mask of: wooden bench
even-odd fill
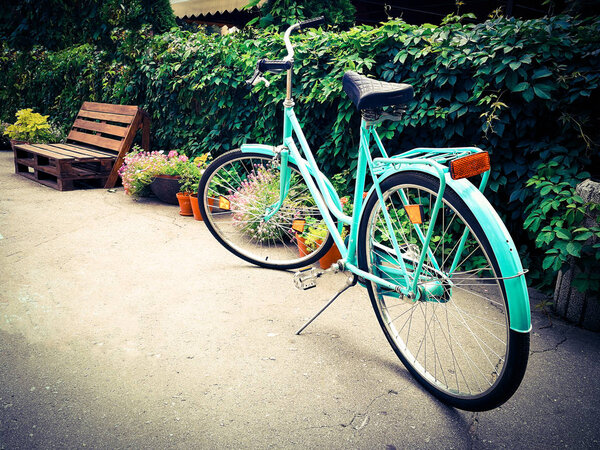
[[[144,150],[149,151],[149,139],[150,123],[149,116],[137,106],[84,102],[67,137],[67,142],[63,144],[14,144],[15,173],[62,191],[85,187],[98,187],[113,188],[118,180],[118,170],[122,165],[124,156],[130,149],[137,130],[142,129],[142,146]]]

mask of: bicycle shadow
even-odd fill
[[[442,403],[434,397],[417,382],[396,356],[382,332],[370,304],[368,298],[358,298],[362,289],[358,286],[346,293],[312,323],[299,335],[294,334],[325,302],[329,294],[318,288],[309,291],[316,300],[302,307],[301,316],[291,311],[285,322],[293,323],[293,328],[289,328],[289,336],[297,339],[297,345],[302,343],[306,355],[315,354],[320,360],[327,361],[336,370],[349,392],[357,389],[355,383],[338,367],[352,367],[359,371],[356,376],[366,379],[376,372],[378,378],[393,381],[394,387],[384,391],[387,396],[388,391],[399,392],[398,384],[403,386],[402,390],[411,390],[411,397],[428,399],[436,411],[448,420],[462,424],[459,428],[468,427],[469,423],[461,411]],[[265,281],[274,275],[290,277],[289,282],[292,286],[292,276],[297,270],[279,270],[262,268],[240,262],[230,267],[231,271],[252,273],[263,272]],[[340,310],[349,317],[343,319],[339,316]],[[336,283],[343,281],[341,275]]]
[[[419,402],[418,408],[422,408],[425,403],[446,420],[456,424],[459,431],[468,431],[472,424],[475,413],[460,410],[443,403],[428,392],[408,371],[396,356],[383,335],[378,339],[376,344],[369,344],[359,338],[352,338],[352,330],[330,325],[323,321],[311,330],[304,331],[299,337],[304,342],[310,341],[309,345],[325,360],[333,361],[341,367],[365,368],[359,370],[363,372],[362,376],[366,379],[372,377],[374,371],[377,378],[394,386],[402,385],[399,389],[387,388],[383,389],[382,395],[399,395],[410,393],[410,398],[417,398]],[[377,351],[373,351],[373,345],[384,348]],[[348,385],[348,390],[355,390],[356,386]]]

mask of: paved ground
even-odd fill
[[[494,411],[475,414],[446,407],[422,390],[402,367],[380,332],[365,292],[357,287],[349,291],[300,337],[293,333],[344,281],[343,276],[331,276],[310,292],[296,291],[290,274],[256,269],[231,256],[214,241],[202,223],[178,215],[178,209],[149,200],[135,202],[120,189],[113,193],[102,189],[61,193],[15,175],[10,152],[0,152],[0,448],[334,448],[599,448],[600,432],[597,422],[600,411],[600,334],[588,332],[535,312],[530,363],[521,388],[509,402]]]

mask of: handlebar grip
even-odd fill
[[[325,22],[325,20],[324,16],[322,16],[315,18],[306,20],[299,23],[299,29],[302,29],[301,30],[306,28],[315,27]]]
[[[277,72],[287,70],[292,67],[292,61],[276,60],[271,60],[261,59],[258,63],[257,67],[260,72],[274,71]]]

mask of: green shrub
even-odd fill
[[[554,285],[556,271],[566,270],[572,262],[579,266],[580,272],[573,282],[574,286],[583,292],[589,290],[598,291],[600,287],[600,273],[592,268],[600,266],[600,225],[591,218],[600,216],[600,205],[586,204],[576,192],[575,187],[591,175],[586,172],[577,172],[578,165],[566,149],[560,147],[553,149],[554,157],[549,161],[538,166],[535,174],[527,183],[527,187],[532,187],[535,194],[525,210],[527,215],[524,225],[536,247],[544,252],[541,266],[532,267],[535,279],[539,279],[542,285],[550,288]]]
[[[284,28],[293,23],[322,16],[325,18],[325,24],[346,27],[354,23],[354,19],[356,11],[350,0],[332,0],[325,2],[318,0],[304,0],[300,1],[292,0],[269,0],[263,4],[260,10],[260,17],[254,19],[249,23],[258,23],[263,27],[267,27],[273,25]],[[248,6],[258,6],[259,0],[252,0]]]
[[[600,65],[600,17],[585,19],[563,16],[525,21],[500,17],[477,25],[462,25],[455,16],[443,26],[412,26],[396,19],[378,27],[362,26],[342,32],[315,30],[292,36],[296,46],[294,84],[296,111],[319,163],[328,175],[356,168],[359,114],[341,89],[341,75],[349,69],[390,81],[414,84],[415,98],[401,122],[382,124],[379,132],[392,155],[417,146],[450,146],[475,145],[491,152],[490,198],[505,219],[531,267],[542,267],[545,249],[538,253],[534,243],[541,230],[524,232],[523,223],[532,211],[525,208],[540,199],[540,192],[526,182],[536,175],[537,168],[552,161],[558,149],[570,158],[569,167],[577,174],[589,172],[598,177],[600,128],[594,106],[599,101]],[[116,48],[112,55],[88,45],[52,52],[38,50],[28,53],[16,52],[5,47],[0,54],[0,119],[6,120],[18,109],[31,104],[70,123],[83,100],[138,104],[152,115],[153,144],[154,148],[180,148],[189,156],[210,152],[214,157],[247,141],[279,145],[283,120],[281,109],[285,88],[284,75],[266,75],[272,82],[270,89],[260,84],[251,95],[245,85],[259,57],[275,59],[285,54],[282,36],[270,28],[221,36],[180,30],[152,36],[147,30],[114,33]]]
[[[3,8],[0,18],[0,41],[7,42],[12,48],[28,50],[37,45],[56,50],[70,46],[93,42],[102,46],[110,45],[111,41],[110,37],[113,29],[118,28],[138,31],[143,25],[150,25],[155,32],[162,33],[177,25],[169,0],[81,0],[76,2],[63,0],[30,0],[11,3],[10,7]]]
[[[44,116],[38,113],[33,112],[32,108],[28,108],[17,111],[16,116],[16,122],[2,126],[2,134],[6,136],[11,140],[24,141],[32,143],[44,143],[59,142],[65,137],[57,128],[48,122],[48,116]]]

